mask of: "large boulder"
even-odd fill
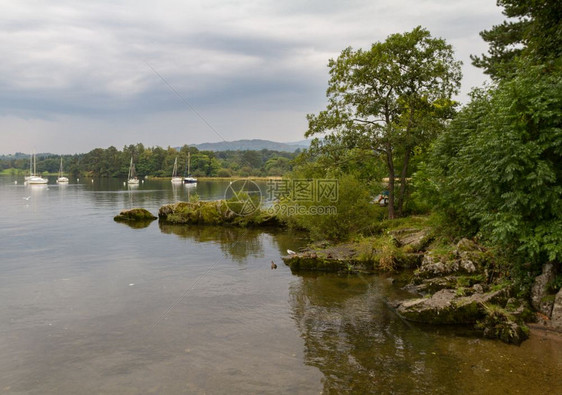
[[[498,303],[505,299],[505,291],[501,290],[485,293],[476,293],[470,296],[459,296],[455,290],[449,289],[442,289],[428,298],[422,298],[407,300],[401,303],[397,308],[397,312],[406,319],[411,321],[418,322],[436,324],[470,324],[475,323],[486,315],[484,303]]]
[[[432,241],[433,237],[428,229],[404,228],[406,229],[402,229],[394,230],[389,232],[394,239],[398,247],[402,247],[408,252],[414,252],[423,251],[431,241]]]
[[[556,269],[553,263],[547,263],[543,265],[542,274],[535,278],[531,291],[531,303],[534,309],[550,318],[553,311],[554,303],[554,296],[549,297],[548,289],[549,285],[556,277]]]

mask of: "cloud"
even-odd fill
[[[146,144],[180,145],[189,140],[194,143],[219,140],[218,136],[207,135],[208,129],[189,108],[194,108],[213,124],[224,124],[223,134],[230,139],[257,137],[279,140],[299,140],[306,128],[305,114],[323,109],[328,76],[327,61],[348,46],[365,48],[393,33],[407,31],[418,25],[426,26],[434,35],[447,39],[455,48],[458,58],[464,61],[463,99],[470,86],[482,84],[482,72],[470,66],[469,54],[487,50],[477,33],[503,19],[499,9],[489,0],[471,2],[430,0],[364,1],[291,0],[285,1],[178,1],[80,1],[60,0],[56,2],[22,0],[4,4],[0,40],[3,61],[0,65],[0,134],[3,152],[28,150],[61,151],[52,139],[68,137],[67,151],[141,141]],[[192,122],[192,135],[181,132],[184,122]],[[167,84],[183,97],[182,101]]]

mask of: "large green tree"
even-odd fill
[[[337,140],[349,147],[367,147],[384,160],[388,171],[389,207],[389,218],[395,218],[395,178],[399,175],[401,179],[397,205],[399,215],[401,214],[405,195],[406,179],[411,156],[415,148],[428,142],[450,116],[453,105],[451,98],[459,89],[461,76],[460,62],[454,60],[452,48],[443,39],[435,38],[425,29],[417,27],[410,32],[390,35],[385,41],[374,43],[369,51],[345,49],[337,59],[329,61],[330,77],[327,93],[328,101],[327,109],[316,115],[308,115],[309,128],[306,135],[329,133],[337,135]]]

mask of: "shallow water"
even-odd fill
[[[287,232],[204,227],[159,226],[157,221],[137,230],[112,219],[122,208],[144,207],[155,213],[161,205],[198,195],[203,199],[222,198],[229,182],[201,182],[195,187],[173,187],[169,181],[150,180],[131,190],[120,181],[83,179],[65,186],[30,187],[22,185],[24,180],[0,176],[0,393],[359,393],[559,393],[562,383],[562,342],[537,333],[519,347],[468,336],[451,328],[419,327],[403,321],[384,302],[401,294],[384,276],[293,275],[279,258],[287,248],[296,249],[305,242],[300,235]],[[271,259],[278,263],[278,270],[270,270]]]

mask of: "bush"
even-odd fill
[[[232,173],[230,169],[228,169],[222,168],[218,170],[217,175],[219,177],[227,178],[232,176]]]
[[[376,222],[382,219],[381,211],[371,201],[371,197],[368,188],[356,178],[350,175],[345,175],[338,179],[338,199],[334,202],[324,199],[318,202],[299,202],[299,205],[309,209],[313,206],[331,207],[335,208],[335,213],[319,215],[303,214],[285,215],[281,212],[281,217],[291,226],[301,228],[310,232],[310,238],[317,240],[327,240],[342,241],[347,240],[356,235],[368,233],[373,227]],[[289,199],[281,203],[288,205],[295,204]]]

